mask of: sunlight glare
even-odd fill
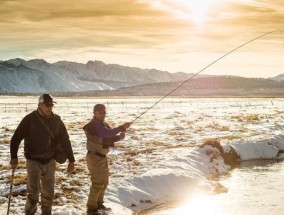
[[[210,199],[210,195],[202,194],[198,194],[193,197],[192,197],[180,207],[178,208],[178,212],[177,214],[183,215],[192,214],[205,215],[212,214],[212,211],[215,211],[216,204],[214,204],[214,200],[213,202],[211,197]]]
[[[189,14],[185,16],[192,20],[196,23],[199,24],[205,21],[207,17],[207,13],[210,8],[215,4],[216,4],[217,0],[191,0],[193,1],[185,0],[175,0],[177,1],[173,1],[184,8],[182,9],[186,9],[186,11],[187,14]]]

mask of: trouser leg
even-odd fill
[[[88,153],[86,159],[88,168],[91,176],[91,180],[92,184],[91,185],[87,203],[87,206],[89,210],[96,210],[98,207],[98,203],[103,200],[103,196],[108,182],[108,177],[109,173],[108,170],[107,159],[106,158],[102,158],[95,155],[89,154]]]
[[[98,200],[97,202],[99,206],[103,204],[104,200],[103,202],[104,195],[108,185],[109,181],[109,169],[107,159],[105,159],[105,162],[103,164],[103,182],[104,180],[103,185],[103,187],[100,193],[99,192]]]
[[[40,184],[40,180],[41,168],[38,162],[30,160],[27,160],[26,164],[27,172],[27,194],[28,192],[25,208],[25,214],[28,215],[33,215],[37,210],[37,205],[39,198]]]
[[[55,160],[51,160],[49,163],[44,165],[43,171],[41,177],[41,193],[42,215],[50,215],[52,210],[52,205],[54,197],[54,193],[55,177],[55,169],[56,165]]]

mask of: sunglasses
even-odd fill
[[[106,111],[97,111],[97,113],[102,114],[100,115],[105,114],[106,114]]]
[[[53,104],[45,104],[46,107],[53,107],[55,105]]]

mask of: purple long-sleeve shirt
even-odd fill
[[[90,133],[95,133],[97,136],[105,138],[114,138],[114,142],[118,141],[120,140],[120,136],[118,135],[117,134],[126,130],[125,129],[123,126],[120,126],[115,128],[111,128],[103,122],[102,122],[98,120],[92,120],[92,124],[91,122],[88,129]]]

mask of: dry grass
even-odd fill
[[[135,159],[131,157],[127,157],[126,160],[127,162],[131,162]]]
[[[12,194],[13,197],[22,196],[26,196],[27,194],[27,190],[23,190],[16,192],[17,191],[13,191]]]
[[[128,148],[128,146],[124,145],[126,144],[120,143],[115,143],[115,148]]]
[[[166,149],[177,148],[181,148],[194,147],[194,145],[189,145],[177,144],[175,145],[171,145],[165,146]]]
[[[4,144],[9,144],[10,142],[10,138],[8,139],[9,138],[4,138],[3,141]]]
[[[164,146],[168,146],[169,144],[164,142],[154,141],[150,141],[152,142],[148,142],[143,145],[150,146],[154,147],[152,146],[159,146],[157,147]]]
[[[151,149],[140,150],[139,153],[144,154],[149,154],[155,151],[156,149],[153,148]]]
[[[8,126],[3,126],[2,129],[7,132],[8,131],[12,131],[14,130],[7,127]]]
[[[228,192],[228,188],[224,187],[222,184],[218,183],[217,183],[214,188],[214,192],[217,193],[227,193]]]
[[[243,127],[242,127],[240,128],[239,128],[238,132],[245,133],[243,132],[248,132],[248,129],[247,129]]]
[[[135,166],[139,166],[140,164],[141,163],[137,160],[133,160],[132,165]]]
[[[57,184],[63,184],[61,183],[65,182],[66,178],[61,176],[57,176],[55,182]]]
[[[70,122],[66,125],[67,129],[68,130],[75,131],[79,131],[79,130],[83,131],[83,126],[88,122],[84,121],[80,121],[82,122]]]
[[[25,169],[26,167],[26,161],[24,160],[20,160],[18,161],[18,165],[17,169]],[[0,171],[3,170],[11,170],[11,166],[9,164],[5,165],[4,164],[0,164]]]
[[[139,166],[140,164],[141,163],[137,160],[131,157],[127,157],[126,161],[129,162],[131,162],[131,165],[134,166]]]
[[[221,137],[218,139],[222,140],[220,139],[225,140],[229,140],[240,139],[241,137],[240,136],[228,135],[226,136]]]
[[[205,128],[209,128],[219,131],[229,131],[229,127],[227,126],[222,126],[217,123],[214,123],[210,124],[206,126],[205,127]]]
[[[60,206],[66,204],[59,198],[61,197],[65,197],[68,201],[68,203],[72,203],[73,205],[77,205],[78,201],[81,201],[79,197],[77,195],[82,187],[84,186],[84,180],[76,179],[68,176],[64,174],[65,175],[56,176],[56,180],[55,184],[59,186],[56,190],[55,196],[54,205]],[[79,163],[75,166],[75,174],[77,173],[81,175],[86,175],[83,173],[87,171],[86,167],[85,169],[85,158],[81,158]],[[61,185],[66,183],[67,182],[68,183],[68,187],[62,186],[59,185]],[[83,163],[80,162],[84,161]]]
[[[86,172],[86,168],[84,167],[87,165],[84,165],[84,166],[80,164],[79,166],[78,163],[75,167],[74,174],[78,174]]]
[[[70,180],[65,177],[56,176],[56,184],[61,184],[64,182],[68,181],[69,187],[60,187],[56,189],[58,190],[55,194],[55,196],[54,205],[59,206],[65,205],[66,203],[61,201],[60,198],[60,197],[64,197],[67,199],[68,203],[72,203],[73,205],[77,205],[79,201],[81,201],[80,197],[77,195],[81,189],[81,188],[84,184],[84,180]]]
[[[81,198],[77,196],[77,194],[79,190],[79,188],[75,188],[71,187],[73,188],[63,188],[62,191],[56,192],[55,195],[55,199],[53,205],[58,206],[62,206],[66,204],[66,202],[62,202],[60,201],[60,197],[66,197],[67,201],[67,203],[72,203],[72,205],[76,208],[77,208],[78,202],[82,201],[82,199],[79,199]]]
[[[15,174],[14,173],[13,184],[13,185],[17,186],[19,185],[26,184],[27,176],[24,172],[24,174],[22,173],[19,174],[19,173]],[[4,175],[6,176],[2,175],[0,177],[0,181],[7,180],[9,184],[11,180],[11,174],[7,175]]]
[[[24,184],[26,184],[27,176],[26,174],[15,174],[14,177],[13,184],[16,186]]]
[[[77,187],[82,187],[84,185],[84,181],[82,180],[72,180],[70,183],[71,187],[72,185],[75,190],[79,189],[81,189]]]
[[[208,139],[204,141],[203,145],[220,145],[220,143],[219,138],[211,138],[213,139]]]
[[[251,114],[249,115],[244,115],[232,116],[231,118],[236,120],[240,122],[246,122],[255,123],[260,121],[261,119],[261,117],[259,115],[255,114]]]
[[[9,170],[10,169],[10,165],[6,165],[0,164],[0,171],[3,170]]]
[[[84,163],[85,165],[86,161],[86,158],[84,157],[82,158],[81,158],[77,161],[80,163]]]
[[[63,188],[62,191],[64,195],[68,200],[69,203],[73,203],[74,206],[78,204],[79,201],[83,201],[82,200],[81,198],[77,196],[77,192],[78,194],[81,188],[79,187],[71,187],[69,188]]]
[[[124,175],[112,173],[110,173],[110,176],[113,178],[122,178],[126,176]]]
[[[121,157],[119,156],[110,156],[112,157],[108,157],[108,164],[111,165],[115,162]]]
[[[124,153],[125,156],[129,155],[130,156],[134,156],[138,155],[138,151],[132,150],[130,150]]]
[[[179,136],[174,139],[179,142],[183,142],[187,140],[188,140],[188,138],[184,136]]]
[[[5,203],[7,200],[3,198],[1,198],[0,201],[0,205]]]
[[[79,174],[87,172],[87,168],[86,159],[84,156],[83,158],[79,159],[77,163],[76,161],[75,167],[74,174]]]
[[[130,156],[137,156],[139,154],[149,154],[156,150],[157,149],[152,148],[151,149],[137,150],[130,150],[124,153],[125,156],[129,155]]]
[[[132,135],[130,138],[130,139],[135,140],[141,140],[141,137],[140,137],[136,135]]]
[[[155,142],[148,142],[144,144],[148,147],[150,146],[153,147],[157,146],[160,148],[156,148],[148,149],[145,151],[149,150],[151,151],[147,153],[151,153],[158,150],[174,148],[180,148],[195,147],[195,145],[191,145],[185,144],[185,145],[181,143],[179,144],[173,144],[161,142],[153,141]],[[188,135],[185,137],[180,137],[176,138],[176,140],[181,141],[187,140],[192,137]]]
[[[26,160],[22,160],[22,159],[18,161],[18,168],[22,169],[26,169]]]
[[[152,127],[147,127],[143,130],[152,131],[157,131],[159,129]]]
[[[184,132],[182,131],[171,131],[166,134],[171,135],[175,135],[173,136],[178,135],[184,135]]]

